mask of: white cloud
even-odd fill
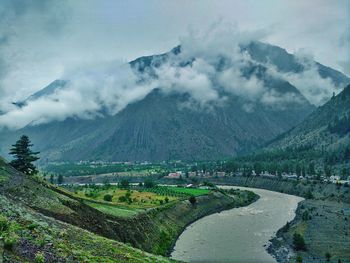
[[[202,108],[215,105],[222,106],[226,101],[228,96],[233,95],[243,99],[243,109],[253,113],[255,104],[259,103],[277,110],[283,109],[291,103],[303,103],[299,95],[290,92],[282,94],[268,85],[265,81],[258,78],[258,72],[242,73],[247,68],[254,66],[261,67],[261,65],[255,61],[245,52],[241,52],[240,45],[259,40],[267,33],[261,30],[255,31],[240,31],[234,26],[219,24],[206,31],[192,32],[181,38],[181,53],[177,55],[170,55],[167,60],[160,66],[154,66],[142,74],[133,69],[127,64],[117,61],[99,63],[95,62],[82,66],[72,67],[62,75],[63,79],[69,80],[68,84],[62,89],[46,97],[31,101],[25,106],[21,108],[9,108],[6,114],[0,115],[0,125],[15,129],[29,125],[35,125],[56,120],[63,120],[68,117],[88,119],[108,113],[113,115],[124,109],[127,105],[141,100],[150,93],[153,89],[158,88],[165,94],[177,93],[190,95],[190,100],[187,104],[196,103]],[[333,91],[334,87],[330,86],[329,80],[321,78],[315,70],[315,65],[304,55],[299,55],[300,59],[306,68],[305,72],[296,74],[280,73],[270,65],[266,64],[269,74],[278,78],[286,79],[299,88],[306,97],[318,104]]]

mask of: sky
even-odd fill
[[[300,0],[293,1],[273,0],[223,0],[217,1],[203,0],[199,1],[181,0],[149,0],[145,1],[135,0],[122,1],[108,0],[48,0],[44,1],[34,0],[0,0],[0,104],[0,110],[5,111],[12,101],[22,100],[57,79],[63,78],[80,69],[101,64],[116,63],[122,64],[141,56],[166,52],[183,41],[190,32],[202,32],[216,26],[223,27],[232,27],[244,32],[249,31],[259,35],[258,39],[283,47],[290,52],[307,54],[316,60],[350,75],[350,0],[314,0],[310,1]],[[142,94],[147,93],[149,86]]]

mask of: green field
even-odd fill
[[[95,186],[97,185],[88,185],[84,186],[79,186],[69,189],[73,194],[73,195],[82,199],[85,203],[98,210],[107,214],[124,217],[131,217],[147,209],[158,207],[170,203],[189,198],[191,196],[199,196],[208,194],[210,190],[205,189],[164,186],[157,186],[150,188],[135,186],[128,189],[122,189],[117,186],[111,185]],[[107,201],[106,196],[110,196]]]
[[[208,194],[211,191],[206,189],[191,188],[175,187],[171,187],[172,190],[179,193],[182,193],[190,195],[199,196]]]
[[[85,203],[98,210],[104,213],[109,214],[114,216],[123,217],[131,217],[135,215],[141,211],[144,211],[140,209],[135,209],[118,206],[111,204],[98,203],[87,201]]]

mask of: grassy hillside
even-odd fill
[[[68,202],[75,202],[70,199],[56,192],[46,188],[41,184],[31,180],[10,167],[0,158],[0,262],[11,262],[169,262],[170,260],[159,256],[155,256],[116,241],[108,239],[77,227],[43,215],[37,211],[50,211],[57,214],[66,215],[74,214],[75,212],[63,203]]]
[[[133,248],[135,247],[154,254],[167,255],[178,237],[188,224],[202,217],[226,209],[246,205],[257,199],[255,194],[248,192],[243,192],[232,197],[216,191],[205,195],[196,196],[196,204],[191,204],[188,199],[182,199],[150,209],[132,214],[121,214],[120,208],[114,207],[113,211],[105,204],[88,201],[66,190],[55,187],[38,178],[29,177],[18,172],[0,159],[0,183],[1,219],[6,227],[0,231],[4,241],[0,247],[4,249],[4,257],[10,261],[15,262],[33,261],[37,253],[43,253],[45,258],[53,258],[46,262],[122,262],[126,261],[137,262],[159,262],[165,261],[169,259],[154,256]],[[117,242],[129,243],[132,247]]]

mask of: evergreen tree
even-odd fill
[[[14,160],[13,160],[9,163],[17,170],[25,174],[32,175],[32,174],[36,174],[38,172],[36,168],[33,163],[33,162],[38,160],[40,158],[36,156],[37,154],[38,156],[39,152],[34,152],[29,148],[33,146],[30,141],[28,137],[29,136],[24,135],[20,137],[20,138],[12,147],[10,150],[10,154],[14,156]]]
[[[62,174],[59,174],[57,179],[57,183],[60,184],[62,184],[64,182],[64,178]]]
[[[52,174],[50,174],[50,183],[53,184],[54,184],[54,175]]]

